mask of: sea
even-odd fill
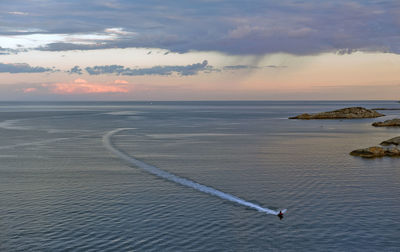
[[[374,122],[399,117],[400,110],[383,110],[385,117],[370,119],[342,120],[289,120],[288,117],[304,113],[328,111],[345,107],[358,106],[369,108],[400,108],[398,101],[184,101],[176,102],[143,101],[139,102],[0,102],[0,251],[400,251],[400,158],[365,159],[348,155],[353,150],[377,145],[383,141],[400,135],[400,128],[376,128],[370,125]],[[277,211],[287,209],[282,220],[275,215]]]

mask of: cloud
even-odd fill
[[[36,48],[37,50],[44,51],[60,51],[79,50],[91,50],[106,49],[113,48],[114,46],[104,43],[87,44],[73,43],[57,42],[55,43],[51,43],[47,44],[44,46],[40,46]],[[125,47],[120,47],[123,48],[127,48]]]
[[[263,67],[267,68],[286,68],[289,66],[281,65],[268,65]]]
[[[176,73],[182,76],[186,76],[195,75],[201,72],[205,72],[218,71],[212,67],[208,65],[208,61],[206,59],[201,63],[197,63],[189,65],[183,66],[156,66],[148,68],[141,68],[135,69],[127,68],[123,66],[119,65],[110,65],[102,66],[86,67],[85,69],[90,75],[111,74],[130,76],[156,75],[168,76]]]
[[[12,11],[7,13],[13,15],[18,15],[23,16],[28,15],[30,14],[26,12]]]
[[[251,54],[255,55],[281,52],[301,55],[328,52],[378,51],[400,53],[400,23],[399,19],[400,5],[399,0],[335,0],[327,1],[315,0],[301,1],[295,0],[267,1],[263,0],[243,1],[220,0],[206,1],[189,0],[185,1],[138,1],[122,0],[109,2],[103,1],[35,1],[31,2],[10,0],[2,0],[2,5],[8,7],[4,11],[13,14],[0,16],[0,36],[31,34],[66,34],[64,39],[44,43],[36,47],[40,50],[60,51],[67,50],[89,50],[109,48],[127,48],[131,47],[162,48],[173,52],[204,51],[217,51],[229,54]],[[68,37],[85,34],[102,35],[98,38],[70,41]],[[28,11],[36,15],[22,15]]]
[[[341,55],[351,54],[357,52],[357,49],[353,49],[345,48],[344,49],[340,49],[336,51],[336,54]]]
[[[118,80],[120,79],[116,80],[113,82],[116,84],[128,84],[128,81],[122,80]]]
[[[16,54],[20,52],[25,52],[28,50],[26,49],[20,48],[20,49],[4,48],[0,46],[0,55],[5,55]]]
[[[7,50],[7,49],[0,47],[0,55],[7,55],[11,54],[10,51]]]
[[[80,78],[76,79],[75,78],[74,83],[82,84],[83,83],[89,83],[85,80]]]
[[[137,33],[125,31],[123,28],[119,27],[117,28],[106,28],[104,31],[104,32],[118,35],[134,35]]]
[[[10,64],[4,63],[0,63],[0,73],[35,73],[52,72],[57,71],[51,68],[39,67],[32,67],[28,64],[24,63],[8,63]]]
[[[81,75],[82,73],[82,69],[78,66],[74,66],[74,67],[67,71],[65,71],[71,74],[76,74]]]
[[[287,66],[270,65],[266,66],[262,66],[246,65],[231,65],[229,66],[224,66],[223,69],[226,70],[237,70],[248,69],[246,70],[253,69],[272,68],[286,68]]]
[[[234,70],[249,69],[257,69],[260,67],[249,65],[231,65],[229,66],[224,66],[223,69],[226,70]]]
[[[23,93],[30,93],[38,91],[37,90],[37,88],[25,88],[21,91],[23,91]]]
[[[43,84],[42,87],[48,88],[51,93],[56,94],[70,95],[79,94],[88,94],[111,93],[128,93],[131,89],[124,83],[111,84],[89,83],[88,81],[79,78],[70,83],[65,83]]]

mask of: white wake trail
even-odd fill
[[[208,186],[203,185],[187,179],[180,177],[151,165],[143,162],[132,157],[117,149],[113,144],[111,140],[112,136],[118,132],[126,130],[130,130],[132,128],[121,128],[110,131],[103,136],[103,141],[106,148],[120,158],[124,160],[128,163],[136,166],[148,172],[157,176],[165,179],[194,189],[202,192],[216,196],[223,199],[243,205],[257,210],[264,213],[276,215],[278,214],[278,211],[262,207],[256,204],[247,201],[227,193],[218,190]]]

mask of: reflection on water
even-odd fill
[[[333,251],[400,250],[399,233],[400,160],[387,158],[366,160],[348,155],[351,150],[375,145],[382,141],[400,134],[396,129],[374,128],[370,124],[387,118],[352,120],[302,121],[283,119],[297,114],[330,110],[347,106],[384,107],[400,107],[396,102],[250,102],[162,102],[144,103],[0,103],[0,191],[0,251],[56,251],[61,250],[86,251],[91,249],[95,251],[227,251],[304,250]],[[136,128],[113,135],[115,146],[129,155],[161,169],[236,196],[270,209],[289,208],[280,222],[276,216],[263,214],[251,209],[156,177],[142,170],[127,165],[103,147],[102,136],[115,128]],[[396,117],[398,111],[384,111],[388,118]]]

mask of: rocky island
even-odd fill
[[[386,120],[382,122],[376,122],[372,124],[372,126],[379,127],[400,127],[400,119],[393,119],[391,120]]]
[[[353,119],[370,118],[374,118],[384,116],[384,114],[379,113],[374,110],[367,109],[362,107],[348,107],[350,108],[345,108],[337,110],[332,111],[313,114],[303,114],[293,117],[289,117],[289,119],[299,119],[303,120],[318,119]]]
[[[371,158],[388,156],[393,157],[400,157],[400,149],[397,148],[398,145],[400,145],[400,136],[381,142],[383,143],[380,143],[381,146],[375,146],[367,148],[359,149],[350,152],[350,155],[363,157],[366,158]],[[382,146],[388,146],[390,147],[380,147]],[[397,147],[395,147],[391,145],[395,145]]]
[[[363,157],[366,158],[373,158],[377,157],[392,156],[390,157],[396,156],[400,156],[400,150],[397,148],[396,147],[386,148],[378,146],[375,146],[373,147],[366,148],[360,149],[355,150],[351,152],[350,151],[350,155]]]
[[[400,135],[399,137],[395,137],[388,140],[384,141],[381,143],[379,144],[383,146],[397,145],[395,146],[400,145]]]

